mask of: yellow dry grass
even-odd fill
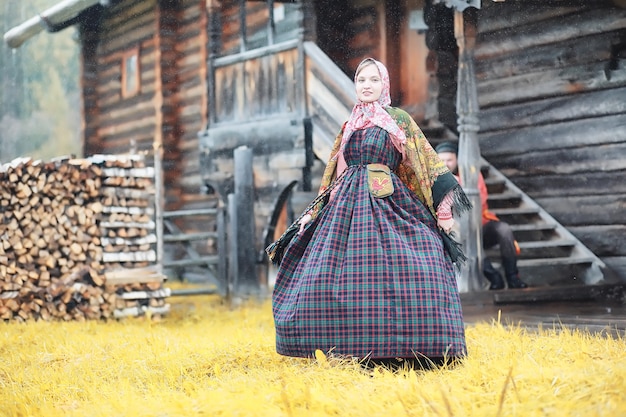
[[[626,343],[624,339],[614,339],[558,328],[529,331],[517,326],[504,326],[497,322],[472,325],[467,328],[469,356],[460,366],[429,371],[406,371],[394,373],[381,369],[367,372],[354,363],[336,363],[323,357],[318,361],[280,357],[274,351],[274,330],[269,302],[231,310],[213,296],[172,297],[172,311],[164,320],[130,319],[118,322],[92,322],[0,324],[0,416],[158,416],[525,416],[626,416]]]

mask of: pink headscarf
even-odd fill
[[[376,65],[380,74],[383,87],[381,94],[378,100],[370,103],[366,103],[357,99],[357,102],[353,108],[351,115],[345,126],[339,151],[332,159],[336,159],[344,150],[347,142],[354,131],[374,126],[378,126],[387,131],[393,144],[402,155],[403,159],[405,155],[404,148],[406,141],[406,136],[404,132],[384,109],[391,105],[390,92],[390,83],[388,71],[382,63],[371,58],[365,58],[359,65],[355,74],[354,80],[355,84],[360,70],[365,67],[364,63],[369,62]]]

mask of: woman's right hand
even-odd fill
[[[298,234],[301,234],[305,228],[308,223],[312,220],[312,215],[310,214],[305,214],[300,221],[300,226]]]

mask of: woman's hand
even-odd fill
[[[312,218],[311,214],[305,214],[300,221],[300,226],[298,234],[301,234],[306,226],[312,219]]]
[[[451,219],[441,220],[443,219],[438,219],[438,226],[447,234],[449,234],[454,226],[455,222],[454,218],[449,218]]]

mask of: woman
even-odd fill
[[[434,151],[412,118],[405,111],[390,107],[388,72],[382,63],[368,57],[358,66],[355,76],[357,100],[350,117],[338,135],[323,177],[320,193],[326,191],[333,180],[340,177],[326,204],[318,207],[302,218],[300,232],[290,244],[280,265],[273,295],[273,309],[278,353],[289,356],[310,357],[318,349],[328,353],[386,363],[397,358],[438,360],[463,357],[466,349],[461,307],[450,254],[444,249],[443,232],[448,233],[453,225],[452,210],[463,211],[471,206],[456,181]],[[368,174],[368,165],[373,163],[376,168]]]

